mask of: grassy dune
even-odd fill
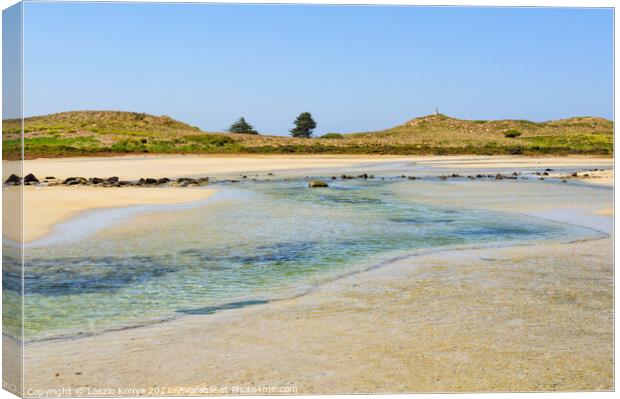
[[[277,136],[235,134],[219,132],[207,132],[165,116],[156,116],[140,113],[109,111],[78,111],[26,118],[24,125],[26,158],[143,153],[165,154],[170,153],[306,153],[365,154],[478,154],[482,155],[511,154],[537,155],[544,154],[563,155],[574,154],[613,155],[613,122],[602,118],[580,117],[544,122],[534,122],[522,120],[462,120],[439,114],[415,118],[402,125],[380,131],[348,134],[330,134],[323,138],[306,139]],[[17,159],[20,155],[20,120],[4,120],[3,125],[3,159]]]

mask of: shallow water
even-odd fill
[[[299,294],[320,283],[408,253],[434,248],[540,240],[568,240],[592,237],[598,234],[588,229],[505,213],[437,206],[412,201],[411,190],[419,190],[421,186],[396,181],[366,180],[335,181],[326,189],[309,189],[304,179],[248,183],[234,187],[221,185],[212,200],[183,207],[131,208],[135,212],[174,209],[174,218],[164,218],[136,229],[113,231],[114,225],[130,219],[128,212],[116,210],[113,218],[105,211],[91,214],[68,224],[56,234],[65,237],[65,241],[52,236],[27,248],[25,263],[25,339],[35,340],[75,336],[134,326],[189,314],[208,314]],[[4,289],[9,296],[19,294],[19,269],[11,266],[11,257],[5,257]],[[103,234],[95,234],[94,228],[104,228]]]

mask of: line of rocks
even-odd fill
[[[146,177],[138,180],[121,180],[118,176],[114,176],[105,178],[97,177],[86,178],[77,176],[69,177],[65,179],[58,179],[52,176],[45,177],[42,182],[32,174],[28,174],[23,178],[23,185],[39,185],[54,186],[58,185],[75,186],[81,185],[86,186],[113,187],[131,186],[140,187],[175,186],[187,187],[188,186],[202,186],[209,183],[209,177],[193,178],[183,177],[175,179]],[[13,174],[8,177],[4,183],[6,185],[18,185],[22,184],[22,179],[18,176]]]

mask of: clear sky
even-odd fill
[[[476,119],[520,118],[539,121],[573,116],[592,115],[613,118],[613,11],[607,9],[385,7],[381,6],[217,5],[193,4],[29,3],[25,5],[24,26],[24,113],[30,115],[85,109],[125,110],[168,115],[210,131],[223,130],[242,115],[262,133],[287,134],[296,115],[303,111],[311,112],[318,124],[316,134],[384,129],[432,112],[436,105],[442,113],[461,118]]]

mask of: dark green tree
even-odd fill
[[[229,132],[234,133],[253,134],[257,134],[259,133],[255,130],[254,130],[252,125],[246,122],[246,121],[243,116],[236,121],[236,122],[232,124],[228,130]]]
[[[296,137],[308,138],[312,136],[312,130],[316,127],[316,123],[309,112],[303,112],[298,116],[294,122],[296,126],[290,130],[291,136]]]

